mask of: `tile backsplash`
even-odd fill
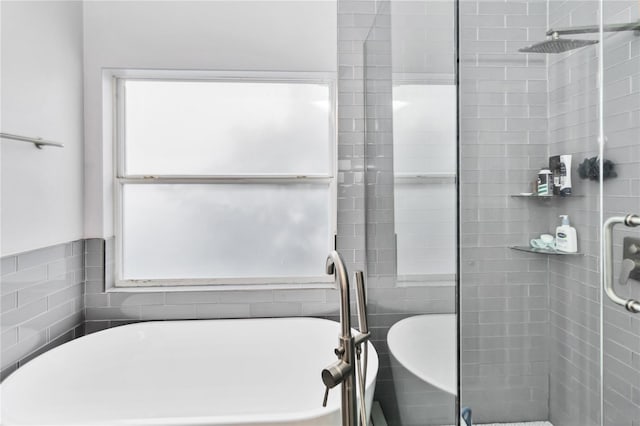
[[[83,239],[1,258],[1,303],[2,345],[1,357],[2,379],[19,367],[36,356],[48,350],[83,334],[84,324],[84,256],[85,244]]]
[[[131,322],[151,320],[237,318],[288,316],[309,316],[336,317],[338,313],[337,291],[331,289],[247,290],[209,291],[148,291],[150,290],[105,292],[105,283],[111,284],[113,279],[113,239],[88,239],[87,244],[87,275],[85,301],[86,331],[88,333]]]

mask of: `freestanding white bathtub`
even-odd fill
[[[388,333],[387,340],[391,356],[392,375],[395,386],[399,412],[403,425],[434,425],[455,424],[455,404],[457,392],[457,343],[456,318],[455,314],[428,314],[405,318],[392,326]],[[465,424],[462,420],[460,424]]]
[[[8,377],[1,385],[1,425],[172,425],[176,426],[231,425],[340,425],[340,387],[333,388],[326,408],[322,407],[324,388],[321,378],[321,370],[336,359],[333,350],[338,344],[339,324],[328,320],[309,318],[284,318],[278,319],[206,320],[145,322],[117,327],[82,337],[54,349],[33,360]],[[378,359],[374,347],[369,344],[369,361],[365,398],[369,416],[378,368]]]

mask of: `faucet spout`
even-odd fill
[[[336,283],[340,292],[340,312],[341,334],[339,338],[339,347],[334,350],[339,359],[322,371],[322,379],[326,387],[323,403],[326,407],[329,390],[341,383],[342,426],[357,426],[356,392],[355,381],[356,369],[360,369],[360,353],[362,344],[367,345],[370,336],[366,316],[366,307],[364,291],[364,277],[362,272],[356,273],[356,280],[358,284],[358,296],[360,331],[354,339],[351,330],[350,301],[348,273],[338,252],[334,250],[328,256],[326,262],[326,273],[335,275]],[[366,409],[364,405],[365,381],[366,373],[359,372],[358,374],[361,379],[361,418],[363,425],[366,421]],[[356,366],[356,356],[359,360]],[[366,358],[366,345],[365,347],[365,360]]]
[[[341,338],[351,338],[350,313],[350,306],[349,283],[348,274],[338,251],[332,250],[328,256],[326,262],[326,274],[335,274],[335,279],[340,291],[340,297],[341,301],[340,310]]]
[[[340,360],[324,369],[322,373],[322,378],[326,387],[325,398],[322,405],[326,404],[329,389],[341,383],[342,426],[356,426],[357,413],[356,404],[355,371],[355,343],[351,331],[349,287],[348,273],[338,252],[334,250],[328,256],[326,262],[326,274],[334,274],[336,282],[340,292],[340,312],[341,334],[339,338],[339,346],[335,352]]]

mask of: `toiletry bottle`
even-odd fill
[[[562,218],[562,224],[556,228],[556,250],[564,252],[573,253],[577,252],[577,234],[575,228],[570,226],[569,218],[568,215],[560,215],[560,218]]]
[[[537,196],[549,196],[553,195],[552,190],[552,184],[553,186],[552,177],[552,172],[548,169],[541,169],[538,174],[537,185]]]
[[[571,169],[572,155],[560,155],[560,196],[570,196],[572,192],[571,173]]]
[[[553,195],[560,196],[560,155],[559,155],[549,157],[549,169],[552,173],[553,181]]]

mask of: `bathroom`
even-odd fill
[[[1,302],[2,424],[140,424],[136,418],[58,418],[42,409],[40,421],[21,417],[11,385],[39,367],[30,389],[45,389],[46,357],[134,326],[233,322],[232,335],[251,320],[287,318],[340,320],[341,295],[324,265],[334,247],[344,260],[353,289],[355,271],[364,271],[372,363],[377,367],[370,422],[375,425],[523,424],[640,426],[640,316],[610,301],[608,283],[621,300],[640,300],[634,238],[640,240],[640,230],[621,222],[607,229],[606,220],[640,214],[640,29],[638,1],[543,0],[111,1],[0,1],[1,34]],[[571,195],[538,196],[538,176],[556,155],[570,155]],[[565,214],[578,235],[576,254],[530,248],[530,241],[555,232]],[[217,110],[196,124],[198,94],[225,84],[252,88],[202,103]],[[163,104],[171,91],[143,92],[154,83],[201,84],[188,101]],[[93,358],[61,357],[67,378],[84,369],[101,371],[112,347]],[[324,360],[309,373],[313,387],[309,410],[322,410]],[[153,137],[135,150],[125,143],[137,114]],[[68,386],[58,389],[67,413],[92,413],[73,403],[81,391]],[[246,424],[240,420],[213,422],[145,418],[146,424]],[[232,147],[201,138],[213,129],[246,144]],[[215,349],[235,342],[203,333],[196,343]],[[190,126],[172,129],[168,117],[144,115],[151,110],[182,117]],[[358,291],[351,291],[351,326],[359,331]],[[338,333],[319,352],[332,363]],[[38,138],[64,146],[26,143],[10,136]],[[329,392],[329,408],[341,404],[338,386]],[[304,336],[284,346],[302,347],[315,336]],[[519,51],[547,40],[542,53]],[[254,357],[249,360],[265,371],[278,369]],[[126,355],[129,348],[122,337],[117,349]],[[247,191],[215,192],[226,185]],[[266,398],[275,382],[262,386]],[[214,163],[214,172],[196,168]]]

